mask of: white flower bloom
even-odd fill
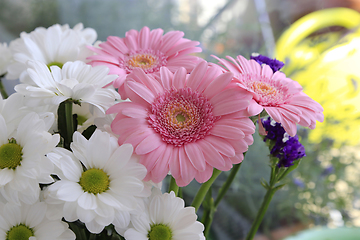
[[[66,220],[71,222],[78,219],[84,223],[89,231],[93,233],[99,233],[108,225],[115,222],[123,227],[128,226],[130,219],[130,211],[135,210],[141,197],[146,197],[150,195],[150,191],[144,187],[143,179],[147,172],[145,167],[133,159],[133,148],[131,144],[126,144],[119,146],[116,139],[107,133],[96,130],[88,141],[79,132],[75,132],[71,146],[73,152],[60,148],[56,148],[53,153],[48,154],[49,159],[54,163],[58,170],[56,173],[61,180],[56,182],[47,188],[47,192],[44,200],[50,204],[56,204],[61,208],[63,216]],[[59,214],[55,213],[53,214],[59,217]]]
[[[0,76],[6,73],[7,72],[7,68],[8,66],[11,62],[12,58],[12,54],[6,43],[0,43]]]
[[[203,224],[197,221],[197,216],[193,207],[184,207],[184,200],[175,196],[174,192],[161,194],[160,190],[154,187],[153,193],[145,203],[145,210],[136,215],[132,216],[131,220],[131,224],[124,234],[125,239],[130,240],[153,240],[168,239],[179,240],[183,239],[192,240],[200,240],[205,239],[203,233],[204,228]],[[117,231],[119,227],[115,225]]]
[[[9,65],[7,71],[8,69],[7,79],[17,79],[23,74],[27,67],[26,63],[30,60],[34,60],[39,61],[48,66],[56,65],[61,67],[64,64],[69,61],[74,61],[78,60],[85,61],[87,57],[91,55],[91,52],[85,46],[93,44],[97,37],[96,31],[94,29],[88,28],[83,29],[83,25],[79,23],[72,29],[67,25],[60,26],[59,24],[55,24],[47,29],[40,27],[29,33],[22,32],[19,38],[12,41],[9,47],[13,54],[14,62]]]
[[[45,120],[40,118],[38,114],[34,113],[28,113],[14,130],[8,127],[4,117],[0,113],[0,192],[8,201],[12,201],[19,205],[21,201],[28,204],[32,204],[39,199],[40,188],[38,183],[51,183],[53,180],[50,175],[53,171],[54,165],[45,155],[54,149],[58,143],[60,138],[58,134],[52,136],[48,131],[55,117],[51,114]]]
[[[119,94],[111,87],[103,88],[108,84],[112,82],[118,76],[114,75],[108,75],[109,69],[104,66],[99,66],[93,67],[80,61],[70,62],[65,63],[62,68],[55,66],[50,66],[51,72],[45,64],[38,61],[32,61],[28,63],[29,67],[27,71],[30,77],[33,81],[35,85],[25,84],[20,84],[15,86],[16,91],[28,97],[28,104],[33,106],[50,104],[57,105],[66,100],[69,99],[76,101],[88,103],[95,106],[104,113],[108,108],[114,104],[116,98],[120,98]]]
[[[50,220],[46,218],[47,206],[44,202],[37,202],[31,205],[23,204],[19,206],[12,203],[0,203],[0,239],[16,240],[20,239],[39,240],[75,240],[75,234],[68,228],[68,224],[60,220]]]

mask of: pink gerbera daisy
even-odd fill
[[[223,171],[231,169],[232,165],[242,161],[244,152],[253,141],[252,135],[255,130],[255,126],[249,118],[246,110],[252,97],[250,93],[240,88],[229,85],[233,77],[233,73],[223,73],[221,68],[215,65],[209,66],[207,62],[201,61],[189,75],[185,68],[179,68],[174,74],[166,67],[160,68],[160,81],[156,81],[150,76],[145,74],[142,69],[135,69],[134,74],[125,81],[125,90],[133,102],[121,102],[110,108],[106,113],[117,113],[112,125],[113,132],[119,135],[119,143],[131,143],[134,147],[136,155],[140,155],[140,163],[146,166],[148,173],[145,180],[152,180],[157,183],[163,180],[169,170],[179,186],[186,186],[194,178],[199,182],[205,182],[211,177],[214,167]]]
[[[216,57],[219,61],[226,69],[234,74],[234,78],[237,85],[253,94],[253,100],[249,106],[248,111],[250,115],[256,115],[264,110],[277,122],[281,123],[285,130],[290,136],[294,136],[297,131],[296,123],[297,124],[314,129],[316,125],[316,121],[322,122],[324,119],[322,106],[304,93],[300,84],[293,80],[286,77],[284,73],[277,71],[273,72],[269,65],[265,64],[261,65],[254,60],[246,60],[243,56],[239,55],[236,60],[229,56],[226,57],[232,62],[224,59],[220,59]]]
[[[116,74],[119,76],[113,83],[114,87],[118,88],[122,99],[126,99],[123,84],[127,75],[137,68],[141,68],[146,74],[159,75],[159,71],[162,66],[166,66],[170,71],[174,72],[180,67],[185,67],[189,73],[199,61],[198,57],[190,55],[190,53],[201,52],[201,48],[195,47],[199,42],[183,38],[184,33],[180,31],[171,31],[163,35],[163,29],[157,29],[151,30],[147,27],[143,27],[139,32],[135,30],[131,30],[127,32],[125,38],[121,38],[116,36],[109,36],[106,42],[101,43],[98,47],[88,47],[93,51],[98,54],[88,57],[91,65],[105,65],[110,68],[110,74]]]

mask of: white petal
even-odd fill
[[[84,192],[78,199],[78,203],[83,209],[88,210],[93,210],[97,208],[98,207],[97,202],[96,196],[94,194],[86,192]]]

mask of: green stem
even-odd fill
[[[66,127],[67,136],[66,143],[66,148],[70,149],[70,143],[72,142],[72,138],[74,131],[73,117],[72,112],[73,102],[71,101],[65,101],[65,109]]]
[[[90,233],[89,240],[96,240],[97,236],[98,235]]]
[[[252,240],[256,233],[262,221],[268,207],[270,203],[273,196],[277,189],[274,189],[272,185],[268,188],[268,189],[264,197],[263,201],[255,219],[248,234],[246,238],[246,240]]]
[[[212,177],[206,182],[202,184],[197,193],[191,205],[192,206],[195,208],[195,212],[197,212],[203,201],[208,191],[213,183],[220,174],[222,172],[219,170],[214,168],[213,171]]]
[[[213,218],[213,216],[219,204],[223,198],[230,187],[235,177],[241,166],[241,163],[234,165],[228,177],[225,182],[220,189],[215,201],[213,207],[212,211],[204,211],[204,216],[202,222],[204,224],[205,228],[204,234],[206,238],[207,234],[208,235],[212,222]]]
[[[241,163],[234,165],[228,177],[225,182],[220,189],[214,204],[215,210],[219,204],[226,193],[230,187],[232,183],[235,178],[235,177],[241,166]]]
[[[3,100],[4,99],[8,98],[8,95],[2,81],[2,79],[0,76],[0,92],[2,96]]]
[[[179,187],[176,183],[175,179],[171,176],[170,184],[169,187],[169,191],[167,192],[171,193],[169,192],[174,191],[175,195],[176,196],[177,196],[179,191]]]

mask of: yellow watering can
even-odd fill
[[[276,45],[276,58],[286,63],[283,71],[287,76],[300,83],[304,88],[304,92],[324,106],[324,112],[325,118],[324,123],[319,123],[315,130],[311,131],[310,136],[310,141],[319,142],[325,138],[330,138],[334,140],[337,146],[347,144],[354,145],[360,143],[360,96],[359,92],[360,76],[360,14],[352,9],[342,8],[334,8],[317,11],[309,14],[298,20],[287,29],[279,38]],[[318,33],[321,29],[325,30],[332,26],[340,26],[347,29],[347,33],[339,32],[329,32]]]

